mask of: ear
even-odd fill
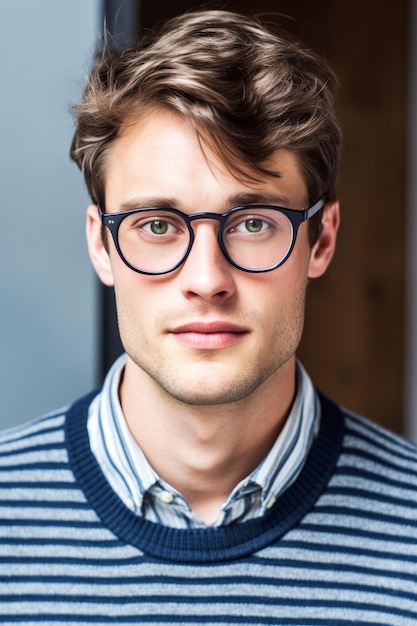
[[[323,210],[322,221],[322,230],[318,238],[311,251],[308,273],[308,278],[316,278],[324,274],[333,256],[335,250],[337,233],[340,220],[339,202],[331,202],[326,204]]]
[[[106,286],[113,286],[114,282],[112,268],[108,251],[107,251],[102,238],[102,226],[97,207],[96,205],[91,205],[87,208],[86,223],[86,233],[89,255],[94,268],[100,279]]]

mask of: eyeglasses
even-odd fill
[[[218,222],[217,238],[221,249],[228,262],[238,269],[248,272],[259,273],[271,271],[282,265],[289,257],[294,247],[299,226],[303,222],[315,215],[324,205],[325,200],[321,199],[306,210],[298,210],[266,205],[255,205],[236,207],[223,214],[203,212],[188,215],[176,209],[170,208],[144,208],[109,214],[105,214],[98,208],[102,224],[109,228],[117,251],[124,263],[134,271],[149,275],[161,275],[174,271],[184,263],[190,253],[195,236],[192,224],[198,220],[214,220]]]

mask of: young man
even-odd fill
[[[96,60],[81,104],[76,109],[77,127],[71,152],[84,174],[93,203],[87,210],[87,237],[91,260],[102,282],[115,288],[120,333],[126,354],[114,364],[101,390],[64,409],[5,435],[1,440],[2,520],[0,524],[0,612],[2,623],[49,624],[373,624],[402,626],[417,623],[417,447],[340,408],[317,391],[295,355],[302,331],[306,284],[325,272],[335,249],[339,212],[335,189],[340,137],[332,105],[333,74],[323,60],[254,19],[222,11],[207,11],[177,17],[132,50],[102,53]]]

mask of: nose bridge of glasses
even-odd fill
[[[220,244],[220,246],[223,250],[222,239],[222,235],[223,229],[227,216],[211,212],[201,212],[192,214],[186,216],[188,222],[189,228],[192,231],[191,236],[194,241],[197,234],[194,227],[194,222],[204,221],[208,222],[212,221],[217,222],[215,231],[217,240]],[[194,245],[192,240],[191,245]]]
[[[213,220],[218,222],[221,227],[227,217],[223,215],[211,212],[200,212],[198,213],[194,213],[187,216],[187,220],[191,226],[194,221],[209,220]]]

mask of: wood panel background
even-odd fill
[[[336,255],[328,274],[309,285],[304,337],[299,352],[300,358],[320,388],[341,403],[398,432],[403,432],[404,376],[404,256],[407,89],[407,21],[408,3],[404,0],[368,1],[320,0],[242,0],[235,2],[204,4],[208,7],[221,7],[268,14],[329,60],[339,77],[340,83],[336,104],[344,135],[342,164],[338,189],[342,210],[342,222]],[[196,6],[195,2],[184,0],[143,0],[139,10],[141,26],[150,27],[156,22]]]

